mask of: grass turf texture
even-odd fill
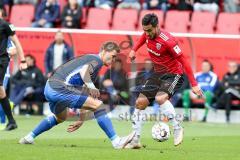
[[[228,124],[191,123],[185,123],[185,138],[183,144],[178,147],[173,147],[173,139],[172,135],[169,140],[165,142],[157,142],[151,139],[151,128],[153,124],[152,122],[145,123],[143,131],[142,142],[147,147],[140,150],[114,150],[111,145],[111,144],[94,120],[86,122],[79,130],[73,133],[66,133],[66,127],[72,122],[66,122],[49,131],[37,138],[34,145],[23,145],[17,144],[19,138],[28,133],[43,117],[33,117],[27,118],[20,115],[17,119],[19,128],[13,132],[0,131],[0,159],[3,160],[83,160],[96,160],[135,160],[184,160],[240,160],[240,125],[234,124],[226,125]],[[131,122],[113,120],[114,126],[118,134],[122,136],[131,132]]]

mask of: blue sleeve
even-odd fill
[[[50,68],[50,63],[49,65],[50,61],[50,47],[49,47],[46,52],[45,57],[44,63],[45,65],[45,72],[48,74],[49,73],[51,69]]]
[[[74,55],[73,51],[71,47],[67,45],[68,55],[68,60],[72,59],[74,56]]]
[[[35,17],[36,20],[40,20],[41,18],[42,12],[44,11],[45,1],[41,3],[40,3],[38,7],[37,8],[36,14]]]
[[[217,75],[215,74],[211,74],[211,80],[209,86],[209,90],[213,92],[214,91],[218,81]]]
[[[54,22],[58,19],[56,18],[59,18],[60,13],[60,9],[59,5],[55,5],[54,8],[54,12],[52,16],[50,16],[52,17],[46,20],[49,22]]]
[[[13,47],[12,41],[8,38],[7,48]]]

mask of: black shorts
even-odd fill
[[[4,58],[0,57],[0,86],[3,86],[3,82],[5,75],[7,69],[9,64],[9,59],[8,58]]]
[[[158,92],[162,92],[166,93],[171,97],[176,91],[180,89],[184,81],[183,77],[182,75],[167,73],[165,74],[155,73],[150,77],[148,78],[141,88],[141,89],[140,93],[144,95],[148,98],[149,102],[152,102],[155,98],[155,97]]]

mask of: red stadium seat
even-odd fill
[[[83,29],[85,25],[86,25],[87,21],[87,8],[83,7],[85,8],[82,8],[82,16],[80,20],[81,26]]]
[[[136,26],[138,18],[138,11],[133,9],[116,9],[113,17],[113,22],[112,29],[115,30],[127,30],[132,31],[136,30]]]
[[[162,11],[158,10],[142,10],[140,14],[139,23],[138,21],[138,26],[137,30],[141,31],[142,29],[142,19],[144,16],[145,15],[151,13],[153,13],[157,15],[158,17],[160,27],[162,28],[162,27],[164,23],[163,18],[164,18],[163,15],[164,15]]]
[[[67,0],[58,0],[58,2],[60,6],[60,12],[61,14],[64,8],[67,4]]]
[[[93,29],[104,30],[108,30],[110,29],[110,25],[112,16],[112,10],[107,10],[95,8],[92,8],[89,10],[87,22],[85,29]]]
[[[216,33],[221,34],[239,34],[240,32],[240,15],[239,13],[237,14],[224,13],[220,13],[217,23],[217,29]]]
[[[188,29],[190,12],[186,11],[168,11],[166,16],[165,25],[165,29],[170,32],[177,32],[184,33],[188,32]]]
[[[9,20],[10,14],[10,6],[8,5],[4,5],[5,10],[6,12],[6,16],[7,14],[6,20]]]
[[[14,5],[11,12],[10,21],[12,23],[16,26],[19,27],[30,27],[34,16],[34,7],[33,5],[29,5],[25,4],[27,5]]]
[[[214,29],[215,25],[216,15],[214,13],[206,12],[193,12],[191,24],[191,28],[190,32],[193,33],[205,33],[207,34],[214,33]]]
[[[236,106],[240,106],[240,100],[232,100],[231,103],[232,105]]]

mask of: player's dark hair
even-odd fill
[[[204,62],[209,64],[210,66],[210,71],[213,71],[214,69],[213,65],[209,60],[205,59],[201,62],[205,63]]]
[[[24,56],[27,57],[28,57],[32,59],[33,61],[34,67],[36,64],[36,59],[33,55],[29,54],[28,54]]]
[[[108,42],[106,42],[102,45],[101,50],[102,52],[102,50],[106,51],[110,52],[108,51],[112,51],[115,50],[118,54],[120,52],[120,48],[117,43],[110,41]]]
[[[149,25],[153,25],[151,26],[156,27],[158,24],[158,18],[156,14],[152,13],[148,14],[147,14],[143,17],[142,21],[142,25],[146,26]]]

